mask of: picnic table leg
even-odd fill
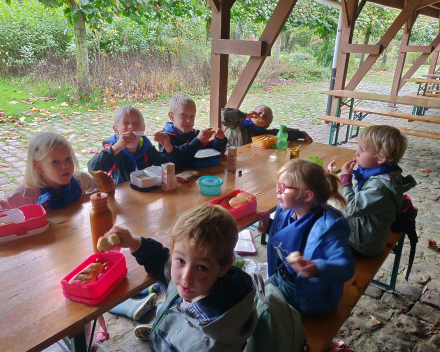
[[[87,351],[86,338],[85,334],[85,330],[83,329],[78,335],[74,336],[71,340],[71,351],[74,352],[85,352]]]
[[[329,145],[337,145],[338,134],[339,132],[339,128],[337,128],[335,137],[336,139],[334,143],[333,144],[333,140],[335,128],[336,125],[332,122],[330,128],[329,141]],[[335,114],[336,117],[339,117],[340,111],[341,102],[341,98],[338,98],[338,101]]]
[[[346,138],[345,142],[347,143],[348,141],[348,139],[352,132],[353,126],[347,125]],[[352,119],[353,115],[353,111],[354,99],[351,99],[350,102],[350,106],[349,119]]]

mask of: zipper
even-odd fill
[[[177,307],[177,305],[172,306],[172,305],[178,296],[178,291],[172,298],[162,313],[156,321],[156,322],[153,326],[150,336],[152,336],[154,332],[158,326],[162,321],[168,313],[171,310]]]

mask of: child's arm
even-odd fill
[[[223,154],[225,153],[226,149],[227,139],[222,129],[219,128],[215,133],[215,138],[211,141],[209,142],[207,148],[212,148],[218,151]]]
[[[347,281],[354,275],[354,264],[348,239],[349,233],[348,225],[343,218],[332,226],[325,235],[324,239],[315,250],[315,252],[320,258],[309,260],[305,258],[306,264],[313,263],[317,269],[317,274],[313,277],[309,277],[310,282],[337,283],[342,283]]]
[[[91,175],[92,171],[97,171],[101,170],[107,172],[109,172],[113,166],[116,162],[117,158],[115,154],[112,153],[111,148],[105,148],[99,153],[94,156],[88,163],[88,170]]]
[[[80,185],[80,186],[82,190],[82,194],[86,194],[94,192],[99,190],[95,180],[94,177],[88,174],[81,172],[74,172],[74,176]],[[115,182],[113,178],[109,175],[108,176],[110,185],[111,185],[113,190],[115,187]]]
[[[247,117],[249,115],[237,109],[224,108],[222,109],[221,110],[221,120],[223,125],[228,128],[233,129],[237,128],[237,127],[241,121],[244,121]]]
[[[266,211],[267,212],[261,212],[257,214],[257,216],[260,222],[260,224],[257,229],[260,233],[268,233],[273,221],[270,217],[270,213]]]
[[[138,264],[144,266],[145,270],[156,280],[168,286],[168,281],[165,275],[165,266],[170,257],[169,249],[165,247],[159,242],[150,238],[143,238],[139,236],[134,236],[125,228],[114,226],[106,235],[113,233],[117,234],[120,240],[119,246],[123,248],[128,248],[132,251],[132,255],[135,257]]]

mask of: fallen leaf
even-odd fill
[[[15,101],[11,101],[11,102],[8,103],[10,104],[15,104],[19,103]]]
[[[377,324],[381,324],[381,322],[379,320],[372,316],[369,317]]]
[[[426,187],[421,187],[422,190],[423,188],[423,190],[428,188]]]
[[[429,173],[432,171],[429,169],[420,168],[419,170],[423,172]]]
[[[0,167],[8,167],[12,166],[12,164],[4,163],[0,163]]]
[[[360,330],[360,327],[358,326],[354,326],[350,329],[353,330]]]
[[[23,91],[17,91],[19,92],[15,92],[17,93],[20,94],[18,93],[23,93]]]
[[[59,105],[61,106],[68,106],[68,103],[64,102]]]

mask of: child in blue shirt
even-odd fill
[[[230,145],[238,147],[252,142],[252,137],[267,134],[276,136],[279,131],[277,128],[269,128],[269,127],[273,120],[273,113],[271,108],[265,105],[258,105],[248,114],[236,109],[224,108],[221,111],[222,124],[228,128],[225,133],[228,140],[228,145]],[[292,140],[303,139],[307,142],[313,142],[313,139],[305,132],[298,129],[287,128],[288,137],[288,141]]]
[[[269,242],[267,248],[269,278],[266,283],[272,283],[284,296],[291,306],[298,310],[302,314],[309,314],[325,312],[336,306],[342,297],[344,282],[348,281],[354,273],[354,264],[349,244],[350,226],[340,211],[327,204],[328,198],[333,198],[345,208],[346,199],[339,193],[340,181],[337,176],[325,172],[319,164],[301,159],[293,159],[286,163],[278,172],[277,197],[279,201],[273,222],[268,212],[264,212],[257,214],[262,224],[258,229],[261,233],[269,231]],[[291,252],[300,252],[300,259],[294,264],[290,264],[286,258]]]
[[[211,128],[207,128],[202,130],[194,129],[195,120],[197,109],[194,100],[189,96],[185,94],[176,94],[169,101],[170,110],[168,114],[171,121],[166,123],[163,131],[169,135],[171,145],[177,148],[177,156],[176,169],[190,166],[195,155],[200,149],[207,148],[211,148],[216,150],[223,154],[225,152],[227,139],[225,137],[224,132],[220,128],[215,131]],[[164,147],[159,144],[159,151],[163,151]],[[216,137],[210,141],[212,136]]]
[[[113,176],[116,184],[118,184],[129,181],[131,172],[155,165],[160,165],[167,162],[176,162],[176,152],[170,142],[168,135],[162,132],[157,132],[154,136],[154,140],[163,146],[160,152],[155,148],[147,137],[139,135],[145,130],[145,124],[143,116],[139,109],[133,106],[128,105],[120,107],[115,113],[113,129],[116,134],[106,139],[103,143],[104,149],[93,157],[88,163],[88,172],[101,170],[107,172]]]

